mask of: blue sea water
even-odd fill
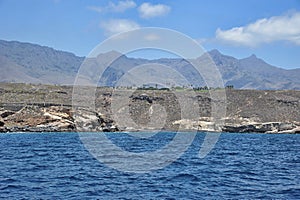
[[[176,161],[165,168],[147,173],[129,173],[118,171],[105,165],[97,160],[86,150],[77,133],[16,133],[12,134],[0,134],[0,198],[7,199],[300,199],[300,135],[242,134],[222,134],[214,149],[205,158],[199,159],[198,153],[206,133],[197,133],[195,140],[188,150]],[[135,139],[124,133],[107,133],[107,137],[126,151],[145,152],[163,146],[173,138],[175,133],[162,133],[148,139]]]

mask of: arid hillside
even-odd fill
[[[95,110],[83,109],[76,109],[72,108],[72,96],[73,88],[69,86],[37,85],[28,84],[2,83],[0,86],[0,132],[37,131],[128,131],[163,129],[168,130],[187,130],[241,132],[298,133],[300,124],[300,91],[272,91],[250,90],[240,90],[226,89],[226,96],[227,99],[226,104],[227,109],[226,113],[226,117],[222,119],[226,123],[221,127],[217,127],[211,116],[211,110],[212,100],[209,91],[195,91],[194,95],[186,98],[194,98],[198,104],[199,115],[195,118],[182,118],[181,113],[182,108],[172,90],[128,90],[131,94],[128,99],[126,105],[131,121],[127,123],[126,119],[120,122],[116,118],[119,111],[124,113],[126,109],[120,104],[118,110],[111,106],[115,99],[113,88],[97,88],[96,93]],[[194,104],[189,106],[193,108]]]

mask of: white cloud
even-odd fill
[[[205,43],[210,41],[212,39],[204,38],[198,38],[193,40],[200,45],[204,44]]]
[[[90,10],[94,11],[99,12],[99,13],[104,11],[104,8],[103,7],[93,6],[88,6],[87,8]]]
[[[166,5],[160,4],[153,5],[149,3],[143,3],[138,9],[139,12],[141,17],[144,18],[150,18],[154,17],[161,16],[165,15],[170,12],[171,8],[170,7]]]
[[[108,7],[110,7],[113,11],[118,12],[123,12],[128,9],[130,9],[136,7],[136,3],[135,2],[130,0],[125,0],[127,1],[119,1],[118,4],[113,4],[115,3],[110,2]]]
[[[120,1],[116,4],[110,1],[108,5],[103,7],[93,6],[89,6],[88,9],[101,13],[106,12],[123,12],[129,9],[134,8],[136,7],[136,3],[134,1],[130,0],[123,0],[125,1]]]
[[[101,26],[104,30],[106,35],[111,35],[115,34],[132,30],[136,29],[140,27],[136,22],[130,20],[124,19],[112,19],[105,22],[103,22],[100,24]]]
[[[237,27],[231,28],[233,29],[225,30],[217,29],[216,34],[216,38],[219,40],[231,43],[236,45],[255,46],[265,43],[270,43],[276,41],[288,41],[300,46],[300,12],[295,12],[293,13],[287,14],[279,16],[275,16],[270,18],[266,18],[260,19],[253,23],[251,23],[245,26]]]
[[[156,41],[161,39],[159,35],[153,34],[147,34],[149,35],[145,35],[144,39],[148,41]]]

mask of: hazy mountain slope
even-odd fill
[[[251,55],[250,57],[242,59],[238,59],[228,56],[223,55],[216,50],[214,50],[209,53],[218,67],[227,85],[233,85],[237,88],[256,89],[300,89],[300,69],[287,70],[270,65],[261,59],[257,58],[255,55]]]
[[[9,41],[0,40],[0,66],[3,71],[8,62],[10,63],[10,69],[13,71],[18,71],[18,74],[8,74],[8,71],[6,69],[6,80],[1,77],[1,81],[12,81],[13,78],[17,82],[32,82],[30,78],[22,78],[19,73],[23,74],[23,76],[31,78],[35,80],[33,82],[38,82],[58,84],[72,84],[74,81],[74,77],[84,58],[76,56],[71,53],[55,50],[51,48],[43,46],[28,43],[24,43],[13,41],[7,42]],[[11,80],[7,77],[12,77]]]
[[[0,82],[26,82],[56,84],[73,84],[78,70],[85,57],[79,57],[71,53],[55,50],[51,48],[34,44],[11,41],[11,42],[0,40],[0,68],[1,72],[0,77]],[[295,89],[300,90],[300,69],[287,70],[270,65],[262,60],[253,55],[247,58],[241,59],[237,59],[233,57],[221,54],[218,50],[213,50],[208,53],[216,64],[221,74],[226,85],[234,85],[235,88],[260,89]],[[105,71],[102,77],[99,81],[100,85],[107,85],[109,86],[116,85],[118,81],[125,73],[139,65],[158,63],[160,65],[166,65],[176,70],[182,75],[194,86],[204,86],[204,81],[197,75],[197,71],[193,68],[189,62],[183,59],[162,59],[152,60],[129,58],[124,55],[111,64],[110,68]],[[118,52],[110,52],[101,55],[96,59],[90,59],[89,61],[93,66],[87,74],[93,74],[95,68],[102,60]],[[158,74],[164,79],[164,74],[159,74],[160,68],[159,67],[151,69],[153,74]],[[200,55],[199,60],[204,59]],[[100,77],[93,77],[98,79]]]
[[[1,69],[0,78],[1,82],[23,82],[25,83],[29,82],[34,83],[39,83],[39,80],[30,76],[26,74],[23,67],[16,64],[17,63],[11,62],[8,58],[1,56],[0,55]]]

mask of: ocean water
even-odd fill
[[[13,134],[0,134],[0,199],[7,199],[300,199],[300,135],[292,135],[284,134],[280,135],[262,134],[222,134],[214,149],[205,158],[199,159],[198,153],[206,133],[198,133],[189,149],[177,160],[165,168],[147,173],[131,173],[118,171],[98,161],[86,150],[77,133],[15,133]],[[174,137],[175,133],[166,133],[158,134],[148,139],[136,139],[124,133],[108,133],[107,137],[117,145],[126,151],[141,152],[152,151],[165,145]]]

